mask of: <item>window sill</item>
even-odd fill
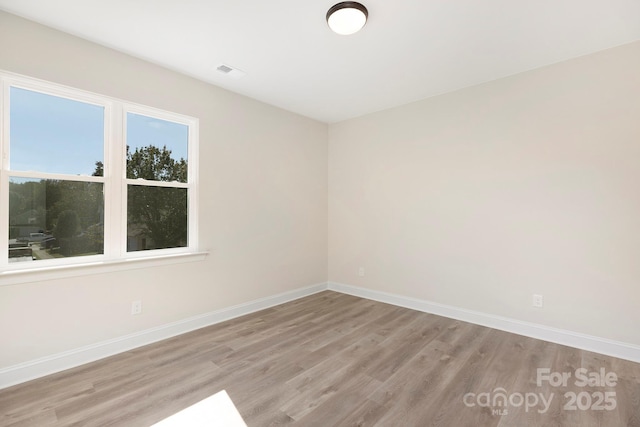
[[[104,261],[70,265],[38,268],[27,270],[13,270],[0,272],[0,286],[13,285],[24,283],[40,282],[63,278],[107,273],[111,272],[146,268],[164,265],[201,261],[205,259],[209,252],[196,252],[190,253],[176,254],[126,259]]]

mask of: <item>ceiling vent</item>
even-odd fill
[[[233,78],[239,78],[245,75],[245,72],[236,68],[230,66],[225,64],[221,64],[216,67],[216,70],[220,73]]]

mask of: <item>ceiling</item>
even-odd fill
[[[331,123],[400,105],[634,41],[640,39],[640,0],[359,0],[369,9],[369,20],[363,30],[355,35],[343,36],[332,33],[326,24],[325,14],[337,0],[107,0],[0,0],[0,9],[144,59],[224,88],[321,121]],[[235,79],[216,70],[221,63],[244,71],[244,76]]]

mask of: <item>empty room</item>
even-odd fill
[[[640,426],[640,6],[639,0],[475,1],[282,1],[150,0],[0,0],[0,426],[378,426],[579,426]]]

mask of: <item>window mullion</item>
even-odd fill
[[[0,245],[0,266],[6,266],[8,263],[9,250],[8,252],[9,232],[9,193],[8,174],[6,170],[2,169],[0,172],[0,242],[8,242]]]
[[[105,131],[105,156],[108,160],[105,165],[105,237],[105,255],[109,258],[118,258],[123,255],[121,242],[124,235],[122,217],[124,208],[122,204],[123,196],[123,165],[122,158],[125,150],[124,145],[122,118],[122,108],[116,104],[107,109]]]
[[[190,247],[198,247],[198,209],[199,203],[198,196],[198,192],[193,189],[197,186],[198,172],[198,161],[193,161],[189,163],[188,172],[188,181],[189,185],[188,198],[188,218],[189,222],[188,227],[188,239]],[[199,154],[198,149],[199,145],[195,142],[199,140],[198,129],[200,127],[192,122],[189,127],[188,159],[199,159]]]
[[[8,83],[0,79],[0,177],[0,242],[9,242],[9,189],[8,178],[9,122],[9,92],[7,88]],[[0,266],[5,267],[8,263],[8,243],[2,243],[0,246]]]

